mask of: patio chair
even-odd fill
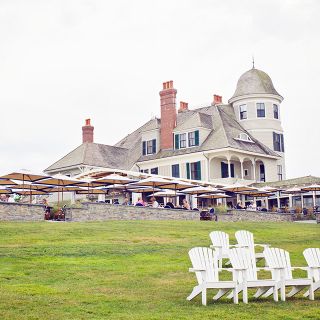
[[[233,280],[238,282],[237,293],[243,291],[243,302],[248,304],[248,288],[258,288],[254,296],[254,297],[258,298],[263,294],[271,289],[272,289],[274,301],[278,301],[278,282],[272,279],[267,279],[259,280],[258,277],[257,271],[264,268],[257,268],[255,258],[252,251],[248,248],[234,248],[229,250],[229,254],[233,272]]]
[[[217,259],[218,257],[219,268],[222,268],[222,265],[223,259],[228,259],[229,257],[229,249],[235,245],[229,245],[229,236],[227,233],[220,231],[213,231],[209,234],[210,240],[211,238],[212,245],[210,245],[210,247],[218,252]],[[229,260],[226,264],[230,264]]]
[[[278,282],[281,290],[281,300],[285,301],[286,296],[285,291],[285,287],[289,286],[293,288],[286,297],[292,297],[305,288],[309,288],[309,299],[314,300],[313,280],[310,277],[306,278],[293,278],[292,271],[296,269],[300,269],[308,271],[308,268],[304,267],[291,267],[290,257],[288,252],[282,249],[276,248],[266,248],[264,252],[265,252],[265,258],[267,262],[268,266],[272,274],[272,278]],[[272,289],[264,294],[265,297],[269,296],[272,292]]]
[[[313,279],[314,283],[313,284],[313,290],[314,292],[320,289],[320,248],[308,248],[303,251],[303,254],[308,265],[308,278],[309,278]],[[309,289],[304,295],[305,297],[309,296]]]
[[[195,247],[189,251],[189,256],[193,267],[189,269],[189,272],[195,272],[198,284],[194,287],[191,293],[187,298],[187,300],[191,300],[201,293],[202,297],[202,304],[205,305],[207,304],[207,289],[218,289],[217,294],[213,298],[213,300],[217,300],[232,290],[233,292],[233,299],[234,303],[238,303],[238,295],[236,289],[237,285],[236,281],[219,281],[219,271],[217,259],[217,252],[209,248],[203,247]]]
[[[254,240],[253,233],[250,232],[245,230],[242,230],[235,232],[235,236],[238,243],[238,247],[240,247],[249,248],[254,254],[256,258],[256,261],[258,261],[264,258],[264,254],[263,252],[259,253],[255,253],[255,247],[258,246],[264,248],[264,249],[270,246],[269,244],[260,244],[254,243]]]

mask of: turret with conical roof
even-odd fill
[[[240,124],[257,139],[279,154],[282,158],[279,162],[278,168],[279,172],[282,171],[282,176],[284,179],[284,145],[283,130],[281,124],[280,109],[280,105],[283,100],[283,98],[275,88],[269,75],[263,71],[256,69],[254,67],[242,74],[237,83],[236,89],[233,95],[229,100],[229,103],[233,106],[236,117]]]

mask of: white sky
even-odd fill
[[[82,139],[81,128],[85,118],[90,117],[95,128],[95,143],[113,144],[160,112],[159,91],[164,81],[173,80],[178,92],[178,101],[188,101],[191,108],[211,102],[213,93],[222,94],[224,103],[231,97],[241,74],[251,68],[251,55],[255,56],[256,66],[270,75],[277,90],[285,99],[281,106],[282,123],[285,133],[287,178],[311,174],[320,176],[320,41],[320,0],[288,1],[269,0],[265,1],[165,0],[106,1],[100,0],[46,0],[32,1],[0,0],[0,174],[22,168],[41,171],[79,145]]]

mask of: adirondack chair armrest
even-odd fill
[[[249,248],[249,246],[248,245],[244,245],[236,244],[234,245],[230,245],[230,247],[241,248]]]
[[[255,246],[259,246],[265,248],[267,248],[271,246],[270,244],[261,244],[255,243]]]
[[[291,270],[295,270],[298,269],[306,271],[310,270],[309,269],[309,267],[291,267]]]
[[[225,271],[229,272],[233,272],[233,268],[219,268],[218,271],[220,272]]]
[[[218,249],[222,248],[222,246],[214,245],[210,245],[210,248],[214,249],[218,248]]]
[[[207,270],[205,269],[201,269],[189,268],[189,272],[204,272]]]
[[[229,245],[229,247],[238,247],[240,245],[237,244],[233,244],[235,245]]]

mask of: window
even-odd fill
[[[274,151],[284,152],[284,139],[283,134],[280,134],[273,132],[273,137]]]
[[[277,165],[278,180],[281,181],[283,180],[282,165]]]
[[[221,162],[221,177],[223,178],[227,178],[229,177],[228,170],[229,172],[228,168],[228,164],[224,162]],[[234,177],[234,164],[231,163],[230,166],[231,171],[231,175],[229,176]]]
[[[154,140],[144,141],[142,143],[142,154],[144,155],[155,154],[156,152],[156,139],[152,139]]]
[[[189,147],[195,146],[195,132],[189,132],[188,135],[188,139]]]
[[[149,173],[149,169],[144,169],[140,171],[143,173],[147,173],[148,174]]]
[[[248,134],[244,133],[240,133],[237,138],[239,140],[245,141],[247,142],[251,142],[253,143],[252,139],[250,138]]]
[[[240,105],[239,108],[240,116],[240,120],[247,119],[247,105],[243,104],[245,105]]]
[[[263,103],[258,103],[256,104],[257,108],[257,117],[265,117],[265,104]]]
[[[273,105],[273,109],[274,119],[279,119],[279,109],[278,105],[274,104]]]
[[[248,169],[244,169],[244,176],[248,176]]]
[[[180,134],[179,137],[179,144],[180,148],[186,148],[186,141],[187,143],[186,138],[186,133],[182,134]]]
[[[264,164],[260,164],[260,180],[261,182],[265,182],[265,169]]]
[[[158,167],[154,168],[151,168],[150,173],[153,174],[158,175]]]
[[[175,164],[173,165],[172,166],[172,177],[174,177],[179,178],[180,176],[179,164]]]
[[[197,180],[201,180],[201,162],[199,161],[197,162],[192,163],[188,163],[186,164],[187,172],[187,179]]]

